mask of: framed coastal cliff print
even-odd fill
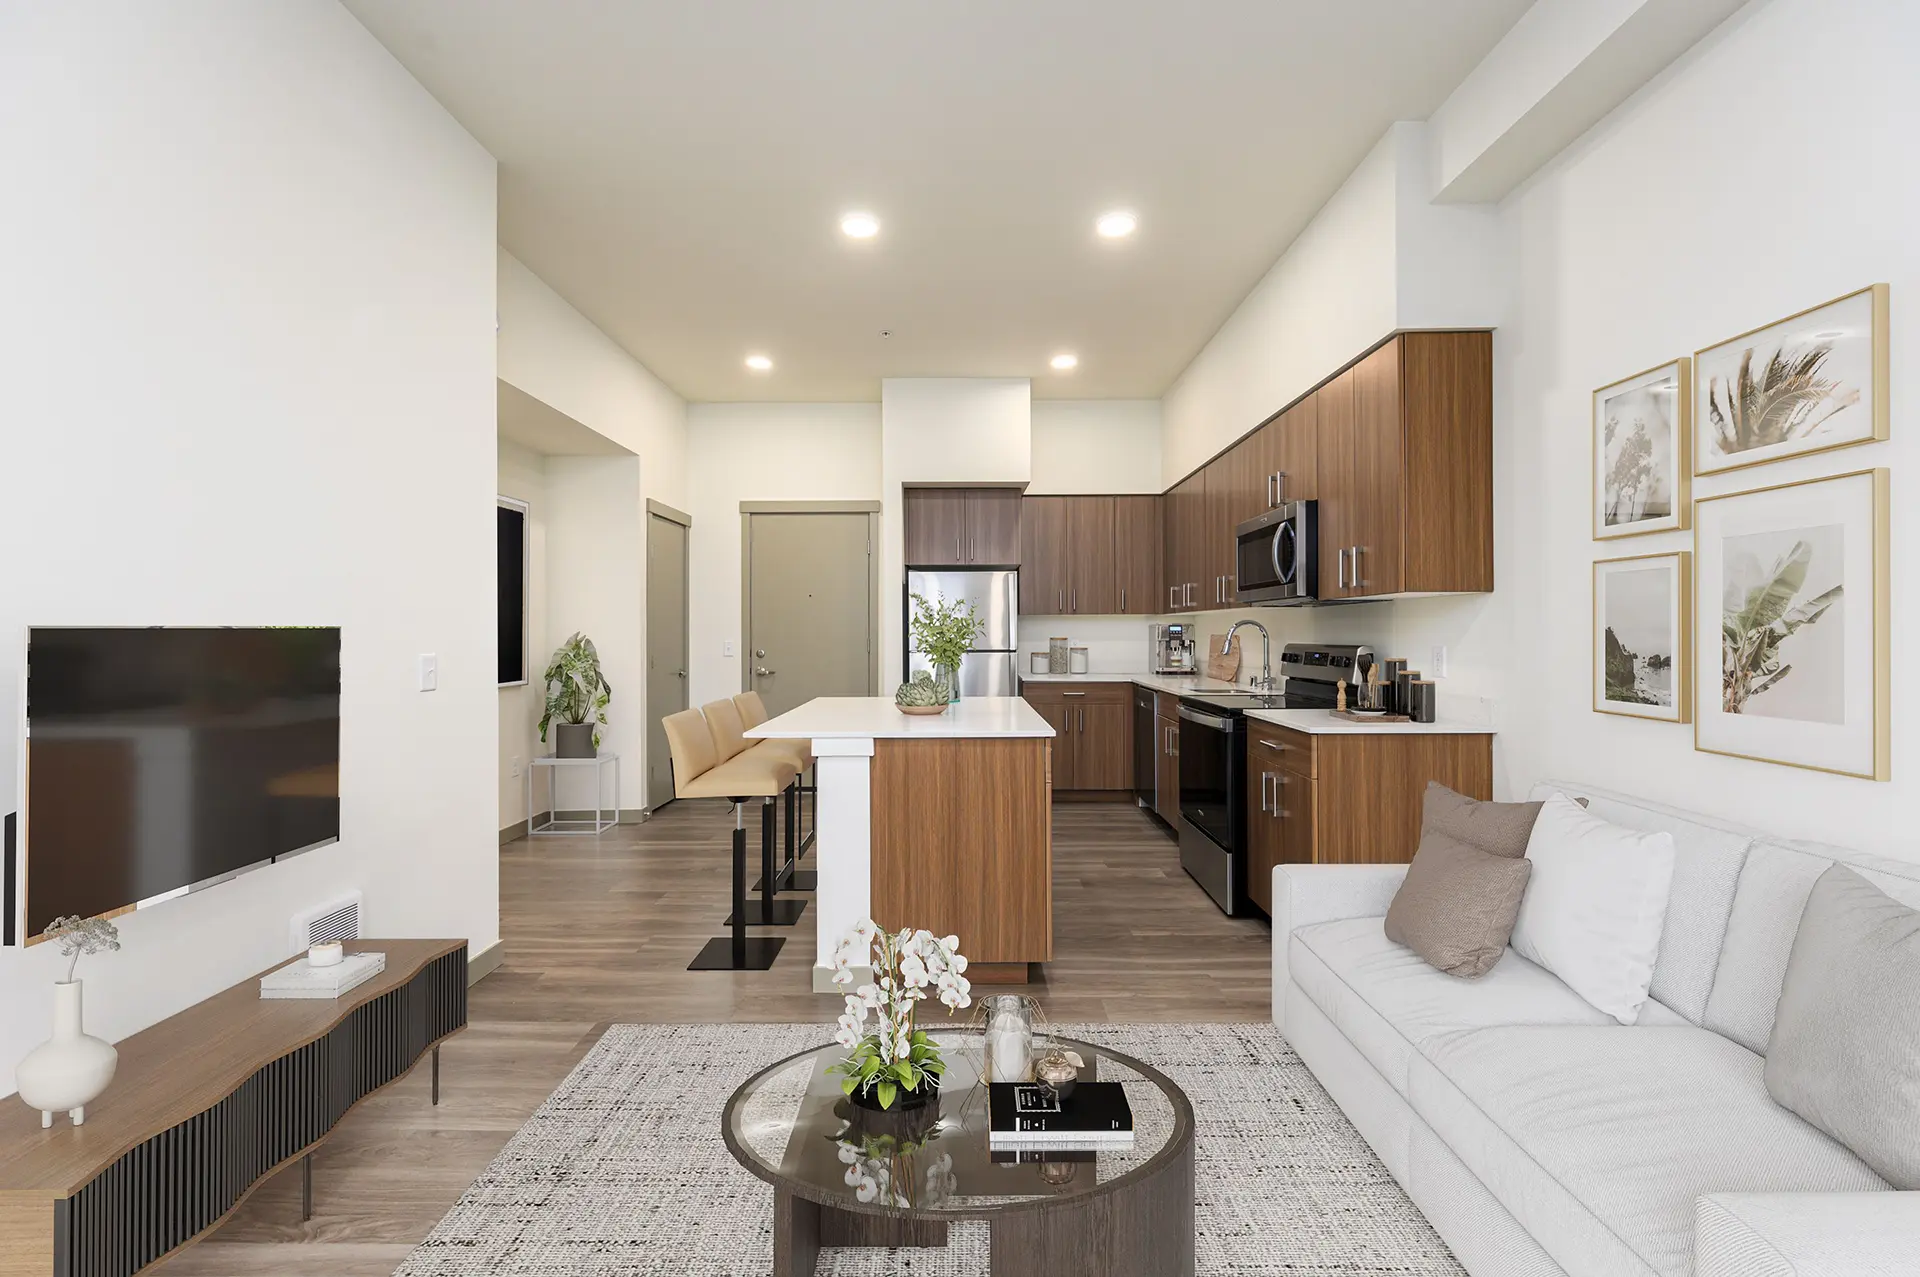
[[[1695,476],[1757,465],[1787,457],[1887,439],[1889,435],[1889,287],[1879,283],[1695,353]]]
[[[1695,572],[1697,601],[1695,745],[1699,750],[1876,780],[1889,779],[1890,689],[1888,526],[1888,470],[1873,469],[1701,499],[1695,505]]]
[[[1691,390],[1689,361],[1683,358],[1603,387],[1593,393],[1593,538],[1607,539],[1684,529],[1688,526]]]
[[[1593,707],[1596,711],[1677,723],[1687,722],[1690,714],[1691,606],[1690,555],[1683,551],[1598,561],[1593,564]]]

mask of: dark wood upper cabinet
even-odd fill
[[[1258,475],[1262,508],[1270,508],[1289,501],[1317,499],[1317,396],[1309,395],[1264,426],[1259,434],[1260,441]]]
[[[1019,490],[1006,488],[965,490],[965,509],[967,529],[967,563],[1000,566],[1020,564],[1022,551],[1021,523],[1023,500]]]
[[[903,494],[903,538],[905,563],[914,566],[952,566],[966,563],[966,489],[907,488]]]
[[[1347,564],[1351,546],[1359,541],[1358,470],[1349,441],[1353,432],[1353,398],[1354,372],[1351,368],[1319,388],[1314,395],[1317,434],[1318,534],[1320,549],[1319,596],[1323,598],[1348,597],[1351,593]]]
[[[1168,609],[1163,573],[1164,541],[1162,525],[1163,498],[1151,495],[1123,495],[1115,498],[1116,608],[1120,614],[1159,615]]]
[[[1116,552],[1115,501],[1112,496],[1078,496],[1068,498],[1069,552],[1068,611],[1091,616],[1118,612]]]
[[[1068,610],[1067,593],[1070,575],[1068,567],[1069,541],[1068,498],[1057,496],[1028,496],[1022,500],[1020,571],[1020,608],[1023,615],[1063,614]],[[1056,757],[1056,771],[1062,762]]]

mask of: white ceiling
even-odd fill
[[[678,392],[693,401],[877,399],[880,376],[1032,376],[1037,397],[1158,397],[1394,119],[1424,119],[1525,10],[1529,0],[713,0],[345,0],[346,5],[500,161],[500,237],[505,246]],[[1096,240],[1092,219],[1113,206],[1137,210],[1141,229],[1122,245]],[[884,229],[866,244],[843,239],[837,220],[853,207],[876,212]],[[1081,358],[1072,375],[1051,372],[1048,357],[1069,349]],[[742,365],[749,351],[771,355],[774,371],[756,376]]]

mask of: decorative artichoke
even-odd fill
[[[916,673],[912,681],[903,684],[896,690],[895,699],[897,705],[913,707],[945,706],[951,699],[951,688],[944,679],[936,679],[930,672],[922,670]]]

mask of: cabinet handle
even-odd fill
[[[1064,602],[1064,590],[1056,586],[1056,612],[1060,613],[1064,613],[1065,609]]]
[[[963,561],[963,534],[956,532],[956,540],[955,561]]]
[[[1285,483],[1289,473],[1285,471],[1279,471],[1274,474],[1275,491],[1276,495],[1274,505],[1278,506],[1286,502]]]
[[[1120,610],[1123,615],[1127,612],[1127,588],[1123,586],[1120,593]]]
[[[1277,819],[1284,819],[1289,814],[1279,807],[1280,786],[1290,782],[1290,778],[1283,773],[1276,773],[1274,777],[1275,781],[1272,810],[1271,814]]]
[[[1062,696],[1083,697],[1087,694],[1083,691],[1063,691]]]
[[[1177,587],[1171,584],[1167,586],[1168,598],[1168,606],[1170,610],[1176,606],[1175,597]]]
[[[1356,544],[1352,549],[1352,584],[1354,588],[1361,588],[1364,584],[1361,574],[1361,554],[1363,547]]]
[[[1261,738],[1258,743],[1267,748],[1283,753],[1288,751],[1290,746],[1283,742],[1279,742],[1269,739]]]
[[[1267,802],[1268,788],[1272,776],[1268,773],[1262,772],[1261,777],[1260,800],[1260,810],[1264,815],[1268,810]]]
[[[969,559],[973,561],[977,561],[977,537],[969,537]]]
[[[1337,565],[1338,587],[1344,589],[1346,586],[1346,561],[1347,549],[1339,549],[1337,553]]]
[[[1084,709],[1078,710],[1078,730],[1084,734],[1085,726]]]
[[[1077,587],[1069,587],[1069,612],[1077,612]]]
[[[1267,478],[1267,507],[1270,509],[1274,508],[1277,504],[1274,493],[1274,483],[1276,476],[1271,473]]]

